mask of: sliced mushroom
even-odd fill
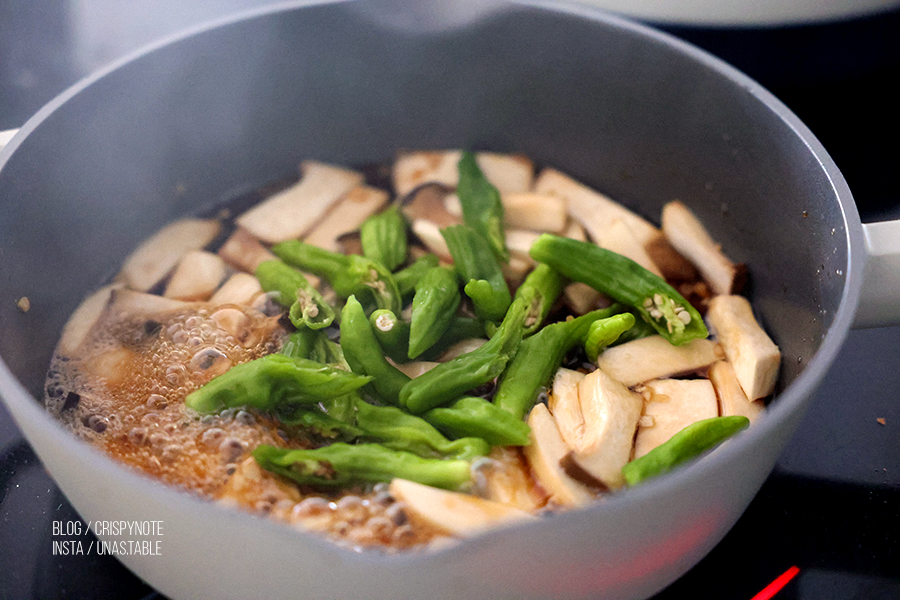
[[[530,159],[520,154],[509,154],[486,152],[477,152],[476,159],[478,164],[485,176],[498,190],[501,194],[508,193],[520,193],[530,190],[534,177],[534,164]]]
[[[79,349],[93,327],[98,321],[109,303],[112,292],[121,286],[117,284],[111,284],[101,288],[86,298],[72,314],[64,327],[57,350],[61,356],[68,357],[76,355]]]
[[[390,492],[398,501],[403,502],[408,513],[412,519],[424,522],[442,532],[458,537],[468,537],[496,527],[537,518],[527,512],[511,506],[465,494],[439,489],[407,480],[396,478],[390,484]]]
[[[247,273],[239,272],[229,277],[208,301],[213,305],[232,304],[249,305],[253,300],[262,290],[260,283],[254,276]]]
[[[518,287],[533,268],[535,263],[530,258],[526,259],[520,256],[511,256],[509,261],[501,265],[502,271],[505,279],[513,288]]]
[[[612,377],[629,387],[651,380],[694,371],[705,368],[723,357],[722,349],[714,342],[708,339],[695,339],[681,346],[675,346],[661,336],[655,335],[631,341],[621,345],[606,349],[598,358],[597,365]]]
[[[392,179],[395,191],[398,195],[405,196],[417,187],[426,183],[439,183],[449,187],[455,187],[458,177],[457,165],[462,155],[461,151],[455,150],[453,151],[420,151],[400,153],[393,165]]]
[[[338,239],[344,234],[357,230],[367,218],[382,209],[388,203],[389,195],[386,191],[365,185],[361,185],[352,189],[347,195],[340,199],[304,239],[305,242],[331,251],[337,252],[342,251]]]
[[[426,151],[408,152],[400,154],[395,162],[392,176],[395,190],[399,195],[404,195],[423,183],[436,182],[452,188],[456,186],[458,181],[458,164],[463,152],[459,150],[445,150],[443,151]],[[524,156],[483,152],[478,152],[476,156],[477,163],[488,180],[502,192],[523,192],[529,189],[533,176],[533,163]]]
[[[481,490],[479,495],[489,500],[530,512],[536,511],[546,504],[548,497],[543,491],[539,489],[529,471],[520,449],[515,447],[498,447],[493,448],[486,459],[476,462],[473,466],[479,477]]]
[[[219,249],[218,254],[228,264],[240,270],[253,274],[260,263],[271,260],[279,260],[259,240],[246,230],[237,228]]]
[[[473,351],[484,345],[488,340],[484,338],[468,338],[459,341],[443,351],[437,359],[437,362],[448,362],[462,355]]]
[[[236,219],[236,223],[264,242],[272,244],[301,237],[307,234],[329,209],[334,204],[363,182],[363,174],[354,171],[314,161],[304,161],[301,165],[302,177],[298,183],[266,199],[241,215]]]
[[[171,223],[146,240],[125,260],[118,278],[130,288],[142,292],[146,292],[162,281],[181,259],[184,255],[193,250],[198,250],[208,245],[219,232],[220,226],[219,221],[199,219],[185,219]]]
[[[418,219],[411,222],[411,228],[413,232],[429,250],[438,255],[441,260],[448,261],[452,261],[452,257],[438,225],[429,220],[423,219]]]
[[[549,410],[553,416],[562,438],[570,448],[575,447],[584,434],[585,425],[578,394],[578,385],[585,377],[584,373],[560,367],[554,377],[547,405]]]
[[[338,252],[349,255],[354,254],[363,255],[361,236],[359,229],[347,232],[340,235],[335,240]]]
[[[581,241],[587,241],[587,235],[583,226],[575,219],[570,217],[565,228],[561,234],[564,237]]]
[[[288,479],[278,477],[262,469],[253,457],[248,457],[240,462],[233,473],[219,491],[217,500],[227,506],[242,506],[252,508],[263,498],[278,499],[286,499],[295,504],[303,499],[296,486],[290,484]]]
[[[614,219],[606,230],[603,237],[597,240],[598,244],[605,249],[612,251],[627,257],[656,275],[662,277],[662,273],[658,266],[654,263],[643,244],[639,243],[629,227],[620,219]]]
[[[569,454],[570,450],[562,438],[556,423],[545,404],[536,404],[529,415],[528,423],[531,428],[531,443],[522,449],[537,482],[545,489],[550,496],[551,501],[557,505],[569,507],[587,505],[597,498],[588,488],[568,475],[561,465],[561,461]]]
[[[688,380],[664,379],[649,382],[639,388],[644,400],[643,414],[634,445],[634,458],[639,458],[666,441],[683,428],[697,421],[718,416],[718,407],[715,391],[710,381],[703,379]]]
[[[745,297],[733,296],[716,296],[710,301],[707,318],[710,329],[724,349],[725,354],[734,369],[736,376],[748,398],[754,400],[767,397],[773,393],[779,370],[781,355],[778,348],[755,319],[750,303]]]
[[[534,192],[552,194],[566,199],[569,213],[584,226],[590,236],[595,240],[602,240],[609,228],[615,220],[622,220],[632,232],[641,245],[646,245],[659,236],[661,232],[645,219],[601,193],[554,169],[546,168],[540,174],[535,183]]]
[[[642,397],[608,375],[600,368],[585,376],[578,386],[578,398],[584,422],[583,434],[572,447],[572,457],[581,469],[612,490],[625,484],[621,474],[622,467],[630,460],[634,438],[643,407]]]
[[[667,281],[674,282],[695,282],[700,279],[700,275],[694,265],[678,252],[671,244],[664,234],[652,240],[644,247],[650,258],[658,267]]]
[[[756,420],[764,410],[764,403],[760,400],[750,401],[743,390],[730,363],[726,361],[719,361],[709,368],[708,376],[714,387],[719,401],[719,415],[724,416],[731,416],[735,415],[747,417],[752,422]]]
[[[157,315],[189,307],[192,303],[157,295],[144,293],[126,289],[112,289],[106,311],[109,315],[103,315],[102,319],[111,318],[115,320],[131,316],[140,318]]]
[[[501,200],[503,205],[505,222],[507,227],[525,229],[534,231],[559,233],[566,229],[568,221],[567,203],[563,197],[547,194],[540,194],[531,192],[501,194]]]
[[[429,371],[440,364],[439,362],[425,361],[412,361],[405,363],[394,363],[396,368],[412,379],[413,379]]]
[[[200,250],[196,250],[188,253],[179,261],[167,284],[163,295],[168,298],[189,301],[200,301],[207,300],[214,292],[225,277],[226,269],[224,261],[216,254]]]
[[[529,251],[534,241],[538,238],[540,234],[534,231],[519,229],[506,229],[505,234],[506,245],[512,257],[515,257],[530,265],[534,266],[534,261],[530,256]]]
[[[114,386],[125,382],[131,377],[135,370],[134,364],[137,359],[137,353],[125,347],[117,346],[90,357],[83,364],[84,368],[91,376],[102,379],[107,385]]]
[[[573,312],[579,315],[585,314],[603,305],[609,305],[608,299],[600,292],[591,287],[586,284],[579,282],[573,282],[566,285],[563,291],[563,297],[566,304]]]
[[[662,213],[662,229],[667,239],[676,250],[697,267],[703,277],[710,285],[716,295],[735,293],[742,284],[740,276],[745,272],[733,263],[723,254],[719,245],[715,242],[701,223],[685,205],[677,200],[665,204]]]
[[[447,209],[449,205],[452,209],[453,203],[447,199],[454,196],[451,189],[442,184],[429,182],[415,188],[401,198],[400,202],[401,210],[408,221],[412,223],[419,220],[424,220],[434,223],[438,228],[442,228],[462,223],[461,207],[457,213]]]

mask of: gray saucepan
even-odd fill
[[[574,4],[362,0],[314,5],[279,5],[189,32],[142,51],[72,87],[29,120],[0,156],[0,392],[20,427],[66,496],[86,520],[151,519],[165,523],[160,555],[121,557],[128,567],[171,598],[434,599],[647,598],[680,576],[705,555],[737,520],[773,467],[851,326],[897,321],[899,223],[862,226],[842,174],[810,131],[773,96],[730,66],[665,34]],[[388,159],[400,148],[454,148],[518,151],[571,174],[654,220],[667,200],[686,201],[732,258],[750,265],[754,309],[783,351],[784,361],[775,399],[759,423],[709,456],[672,474],[583,509],[486,534],[437,552],[395,556],[352,552],[291,528],[217,506],[148,480],[76,440],[45,414],[39,404],[49,359],[66,318],[86,294],[107,279],[136,244],[172,219],[204,210],[293,170],[305,157],[351,165]],[[15,301],[27,295],[30,311],[17,310]]]

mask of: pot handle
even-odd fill
[[[877,327],[900,324],[900,220],[863,224],[867,257],[863,275],[863,282],[859,307],[855,317],[853,328]]]

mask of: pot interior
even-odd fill
[[[784,354],[780,391],[803,372],[821,344],[845,291],[849,257],[847,222],[857,221],[853,207],[843,208],[818,144],[797,136],[798,121],[745,78],[701,53],[622,21],[592,19],[590,9],[552,10],[524,5],[492,9],[471,23],[413,23],[402,29],[371,20],[382,2],[329,4],[262,14],[189,36],[144,54],[67,92],[26,125],[27,136],[7,158],[0,175],[0,354],[20,383],[40,399],[47,365],[64,322],[83,297],[115,273],[125,254],[171,219],[200,212],[294,170],[301,159],[312,158],[349,165],[389,159],[398,149],[453,147],[520,152],[582,180],[657,222],[663,203],[678,198],[690,206],[733,260],[749,264],[754,307]],[[23,295],[31,301],[27,314],[15,306]]]

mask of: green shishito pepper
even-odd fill
[[[276,299],[282,306],[289,309],[289,317],[294,326],[300,328],[305,326],[311,329],[319,329],[330,326],[335,318],[335,311],[325,300],[320,293],[306,278],[303,274],[281,261],[273,260],[262,262],[256,269],[255,276],[260,283],[263,290],[267,292],[278,291]]]
[[[387,361],[362,306],[355,296],[351,295],[347,300],[343,310],[340,331],[341,336],[340,341],[346,360],[354,373],[371,376],[372,380],[371,387],[382,400],[391,404],[397,404],[401,390],[410,379],[409,377]]]
[[[504,214],[500,194],[496,187],[487,180],[477,163],[475,154],[464,151],[458,165],[458,174],[457,195],[460,201],[465,223],[477,231],[488,241],[496,258],[505,262],[509,260],[509,253],[505,243]]]
[[[494,404],[518,419],[523,419],[525,414],[532,408],[542,387],[546,386],[570,350],[582,343],[592,323],[600,319],[607,318],[620,311],[620,307],[613,306],[607,309],[596,310],[573,319],[548,325],[532,336],[523,340],[518,352],[500,379],[493,400]]]
[[[516,291],[515,297],[524,299],[528,308],[524,320],[524,336],[530,336],[540,328],[563,289],[563,279],[557,272],[548,265],[543,263],[538,263],[534,269],[530,272]]]
[[[708,332],[701,316],[691,304],[663,279],[645,269],[630,259],[590,243],[548,234],[541,234],[531,247],[530,254],[535,260],[546,263],[570,279],[584,283],[620,302],[636,309],[646,321],[650,323],[658,333],[675,345],[682,345],[693,339],[708,337]]]
[[[187,407],[201,413],[211,413],[233,407],[250,407],[262,410],[270,410],[282,404],[316,404],[322,400],[345,395],[356,390],[369,382],[372,378],[306,359],[292,357],[276,353],[235,366],[186,396],[185,402]]]
[[[288,412],[276,411],[275,416],[283,425],[298,427],[327,439],[342,439],[348,441],[361,437],[365,432],[355,425],[356,397],[355,393],[320,402],[315,406],[300,406]]]
[[[626,464],[622,469],[622,474],[628,486],[633,486],[647,479],[667,472],[679,464],[696,457],[713,448],[729,437],[748,427],[750,423],[749,418],[742,416],[722,416],[698,421],[684,428],[667,441],[641,457]]]
[[[621,334],[610,346],[617,346],[634,340],[656,335],[657,331],[650,323],[641,318],[636,318],[633,326]]]
[[[360,240],[364,256],[383,264],[387,269],[392,271],[405,262],[407,253],[406,223],[397,206],[393,205],[389,208],[366,219],[360,227]]]
[[[377,309],[370,314],[369,321],[372,331],[379,345],[387,356],[395,362],[400,363],[408,362],[410,327],[409,323],[387,309]]]
[[[493,446],[524,446],[530,443],[530,428],[527,423],[483,398],[468,396],[455,401],[448,407],[438,407],[425,412],[422,418],[450,436],[467,439],[465,436],[473,436],[484,440]]]
[[[449,326],[461,301],[456,273],[450,268],[438,266],[428,271],[416,285],[412,306],[409,336],[408,358],[414,359],[437,342]]]
[[[401,298],[396,284],[389,270],[379,262],[359,255],[346,255],[330,251],[296,240],[290,240],[274,245],[271,250],[275,255],[290,266],[311,272],[327,279],[337,294],[344,298],[354,295],[372,297],[378,308],[386,308],[398,313],[401,308]]]
[[[331,341],[323,331],[302,328],[290,334],[284,341],[279,353],[294,358],[302,358],[338,367],[349,371],[350,367],[344,358],[342,349],[339,345]]]
[[[425,419],[410,414],[396,407],[388,406],[375,406],[359,399],[356,403],[356,426],[362,431],[361,436],[375,439],[381,444],[392,449],[407,451],[423,457],[444,457],[467,460],[486,455],[490,450],[490,444],[484,439],[471,436],[463,436],[451,442]]]
[[[453,258],[455,267],[464,285],[464,291],[472,300],[479,317],[491,321],[501,321],[509,306],[512,298],[502,271],[501,265],[493,254],[486,238],[468,225],[455,225],[440,230]]]
[[[632,328],[636,321],[634,315],[627,312],[592,322],[585,337],[584,345],[586,354],[590,362],[596,362],[599,354],[603,349],[617,341],[622,334]]]
[[[410,265],[394,273],[393,276],[399,292],[402,297],[406,297],[414,291],[416,285],[428,270],[439,265],[439,258],[433,254],[424,254],[418,258]]]
[[[339,488],[363,482],[388,482],[397,477],[436,487],[453,490],[459,489],[471,480],[470,463],[464,460],[423,458],[409,452],[391,449],[379,444],[355,444],[335,443],[328,446],[310,450],[294,450],[265,445],[258,446],[253,452],[254,459],[262,468],[287,477],[301,484],[326,488]]]
[[[511,304],[502,323],[492,338],[478,349],[441,364],[404,385],[399,394],[400,405],[415,414],[419,414],[453,400],[476,387],[492,380],[503,372],[508,362],[515,356],[523,335],[523,318],[527,309],[524,300],[519,299]]]

